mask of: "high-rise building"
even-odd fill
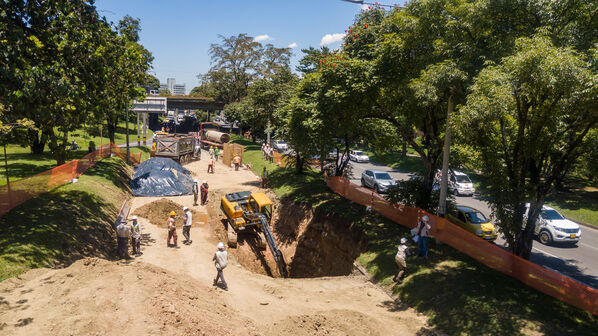
[[[167,78],[167,82],[165,83],[161,83],[160,86],[160,90],[167,90],[171,93],[174,94],[178,94],[182,95],[186,94],[186,85],[184,84],[176,84],[176,82],[175,78]]]

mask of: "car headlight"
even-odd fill
[[[479,229],[475,231],[475,234],[478,235],[482,235],[482,230],[479,230]]]
[[[565,232],[565,229],[559,227],[553,226],[553,228],[557,231],[561,232]]]

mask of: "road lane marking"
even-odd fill
[[[533,247],[533,249],[541,252],[556,258],[562,260],[563,257],[560,257],[556,255],[550,253],[542,250],[535,247]]]
[[[598,248],[582,243],[580,243],[580,245],[593,249],[598,251]]]

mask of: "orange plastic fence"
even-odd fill
[[[34,197],[71,181],[81,175],[100,160],[114,154],[126,160],[126,154],[117,146],[113,144],[109,144],[101,147],[97,150],[86,155],[82,158],[77,160],[73,160],[62,165],[38,174],[11,183],[0,187],[0,215],[7,213],[15,207]],[[141,152],[139,155],[130,155],[131,163],[135,165],[141,163]]]
[[[429,214],[420,209],[401,205],[392,205],[382,197],[369,189],[363,188],[351,183],[342,177],[332,177],[327,179],[328,186],[334,191],[346,198],[357,203],[368,206],[381,214],[397,223],[410,228],[416,227],[420,217],[425,213],[430,217],[431,233],[437,239],[490,267],[519,280],[531,287],[569,304],[598,315],[598,290],[583,284],[573,279],[530,262],[511,253],[504,249],[483,240],[443,218]]]

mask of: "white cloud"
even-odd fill
[[[369,10],[367,9],[371,6],[364,4],[361,5],[361,10]]]
[[[266,34],[262,35],[259,35],[254,38],[255,43],[256,42],[259,42],[269,40],[273,40],[273,38]]]
[[[299,45],[295,42],[294,42],[290,44],[289,44],[287,48],[291,48],[292,49],[297,47]]]
[[[335,43],[340,41],[344,38],[345,34],[341,33],[337,33],[333,34],[326,34],[321,40],[320,45],[327,45]]]

